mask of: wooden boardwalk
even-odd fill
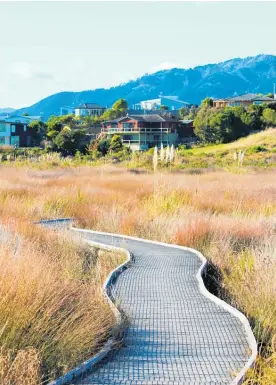
[[[242,382],[242,375],[250,362],[254,360],[255,341],[246,319],[237,311],[211,295],[202,287],[198,273],[202,265],[202,261],[197,253],[183,248],[108,234],[85,231],[80,234],[88,240],[129,250],[135,258],[132,265],[120,275],[112,289],[112,297],[129,319],[129,324],[123,333],[123,342],[119,349],[112,349],[104,359],[82,378],[73,381],[74,384],[115,385],[170,385],[237,384]]]

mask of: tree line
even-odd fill
[[[123,99],[119,99],[113,104],[111,108],[105,111],[102,116],[93,116],[77,117],[73,115],[59,116],[51,116],[46,123],[39,121],[34,121],[29,124],[31,131],[32,144],[38,146],[42,144],[46,151],[55,151],[60,152],[64,155],[74,155],[78,150],[82,153],[89,151],[98,151],[98,155],[104,155],[109,151],[116,151],[122,147],[118,138],[113,142],[105,140],[100,143],[95,143],[99,146],[94,147],[90,146],[89,139],[87,136],[88,129],[104,121],[118,118],[119,117],[124,116],[128,108],[127,102]]]
[[[200,140],[206,143],[227,143],[247,135],[254,130],[261,130],[270,127],[276,127],[276,101],[268,104],[252,104],[246,109],[242,106],[226,107],[217,109],[213,107],[213,100],[210,98],[206,98],[201,104],[200,108],[196,112],[194,119],[195,134],[199,137]]]
[[[75,117],[74,115],[58,116],[51,116],[46,123],[39,121],[33,121],[30,125],[33,145],[43,145],[46,151],[56,151],[60,152],[64,155],[73,155],[78,151],[85,154],[89,150],[96,158],[105,155],[110,152],[118,151],[122,151],[123,148],[120,137],[116,136],[115,143],[108,139],[96,140],[92,143],[89,143],[88,129],[107,120],[112,120],[124,116],[128,110],[128,106],[125,99],[119,99],[108,109],[100,116]],[[184,107],[179,110],[179,118],[194,120],[195,135],[204,143],[226,143],[247,135],[253,130],[260,130],[269,127],[276,127],[276,101],[269,104],[251,105],[246,109],[242,106],[228,107],[218,109],[213,107],[213,100],[210,98],[205,98],[199,107],[195,106],[188,108]],[[164,105],[162,110],[167,110]]]

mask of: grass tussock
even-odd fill
[[[126,234],[193,247],[203,252],[217,268],[217,277],[225,299],[245,313],[250,320],[260,345],[260,358],[253,378],[258,385],[275,383],[275,348],[273,344],[276,332],[276,236],[275,229],[276,195],[275,172],[241,173],[211,172],[183,174],[166,173],[133,173],[118,167],[105,166],[96,168],[87,167],[39,170],[27,168],[0,168],[0,215],[2,223],[9,226],[9,233],[18,234],[11,237],[5,234],[6,245],[0,253],[0,273],[5,275],[0,281],[0,327],[4,332],[0,339],[4,352],[13,351],[13,361],[18,351],[32,348],[37,352],[42,374],[53,376],[69,368],[92,353],[106,337],[113,321],[99,292],[99,286],[110,269],[120,262],[116,256],[105,258],[99,252],[95,257],[80,245],[65,238],[30,225],[31,220],[64,216],[73,216],[80,226],[98,230]]]
[[[121,255],[105,252],[99,253],[67,235],[54,233],[38,228],[31,224],[27,227],[19,224],[18,227],[1,229],[0,270],[0,344],[2,348],[0,355],[0,372],[1,384],[14,385],[24,384],[37,385],[50,379],[57,377],[95,353],[107,338],[115,320],[113,314],[102,296],[101,287],[108,273],[125,258]]]

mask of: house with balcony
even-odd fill
[[[156,146],[160,147],[162,142],[164,146],[175,144],[176,146],[180,141],[180,137],[185,137],[185,130],[187,130],[187,136],[194,135],[191,131],[191,128],[182,122],[170,116],[161,116],[157,114],[151,114],[147,115],[130,115],[114,120],[104,122],[100,136],[110,138],[116,134],[120,136],[124,145],[128,146],[133,150],[145,150],[151,147]]]
[[[0,118],[0,146],[8,146],[25,147],[29,147],[31,144],[31,132],[29,126],[30,122],[37,120],[41,120],[41,116],[18,116],[14,115],[16,116],[12,116],[4,118]]]
[[[261,104],[265,103],[265,104],[273,102],[276,102],[276,100],[272,98],[265,96],[258,96],[257,94],[249,93],[250,94],[246,94],[238,96],[221,99],[217,99],[213,101],[213,106],[216,108],[223,108],[229,106],[229,107],[240,106],[247,107],[252,104]]]
[[[92,117],[97,116],[101,116],[104,112],[106,109],[106,108],[98,104],[94,103],[84,103],[75,108],[75,116],[78,117],[86,117],[90,116]]]

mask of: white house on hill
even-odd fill
[[[93,103],[84,103],[79,106],[75,108],[75,116],[83,117],[88,116],[101,116],[104,112],[106,109],[106,108],[101,106],[101,105]]]
[[[179,100],[178,96],[167,96],[159,95],[159,97],[155,99],[145,100],[142,101],[134,105],[134,109],[137,110],[160,110],[161,105],[162,106],[166,106],[169,110],[178,110],[183,107],[189,107],[191,104],[184,101]]]

